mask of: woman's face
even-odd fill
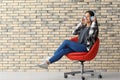
[[[90,17],[91,17],[89,13],[86,13],[85,16],[85,23],[91,23]]]

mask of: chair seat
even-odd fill
[[[66,55],[70,60],[78,60],[82,61],[85,60],[84,56],[88,53],[86,52],[72,52]]]
[[[92,47],[89,52],[73,52],[69,53],[66,55],[68,59],[69,58],[70,60],[74,60],[85,61],[89,61],[95,58],[96,55],[98,51],[99,45],[99,40],[98,38]],[[74,39],[70,39],[73,41],[77,42],[78,38],[72,38]]]

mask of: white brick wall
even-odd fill
[[[120,5],[119,0],[113,1],[115,0],[62,0],[1,0],[0,3],[0,71],[32,71],[47,71],[33,66],[37,63],[41,63],[42,59],[48,56],[52,56],[57,48],[62,42],[65,39],[69,39],[73,36],[71,32],[76,27],[74,27],[80,20],[86,10],[92,9],[96,11],[97,12],[96,14],[98,18],[98,22],[100,23],[99,32],[100,30],[99,37],[101,42],[99,52],[97,56],[94,60],[90,62],[86,62],[86,68],[93,68],[97,70],[110,71],[115,71],[119,72],[120,70],[119,65],[120,67],[120,31],[120,23],[119,25],[120,19],[120,8],[119,10]],[[66,58],[64,56],[62,59],[54,64],[50,65],[49,70],[50,71],[63,71],[70,70],[70,68],[75,67],[79,68],[79,64],[70,64],[73,63]]]

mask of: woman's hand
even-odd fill
[[[85,22],[85,18],[83,16],[81,22],[84,26]]]

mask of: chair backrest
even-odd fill
[[[84,54],[84,59],[86,60],[90,60],[94,59],[98,52],[99,46],[99,39],[98,37],[96,41],[90,50],[85,56]]]
[[[73,59],[71,60],[76,60],[77,57],[77,60],[88,61],[92,60],[93,59],[94,59],[98,52],[99,46],[99,39],[98,37],[96,41],[90,50],[89,52],[73,52],[67,55],[67,57]],[[71,41],[78,42],[78,37],[75,37],[71,39]],[[72,54],[72,55],[71,56],[71,54]],[[82,55],[81,56],[81,54],[82,54]]]

